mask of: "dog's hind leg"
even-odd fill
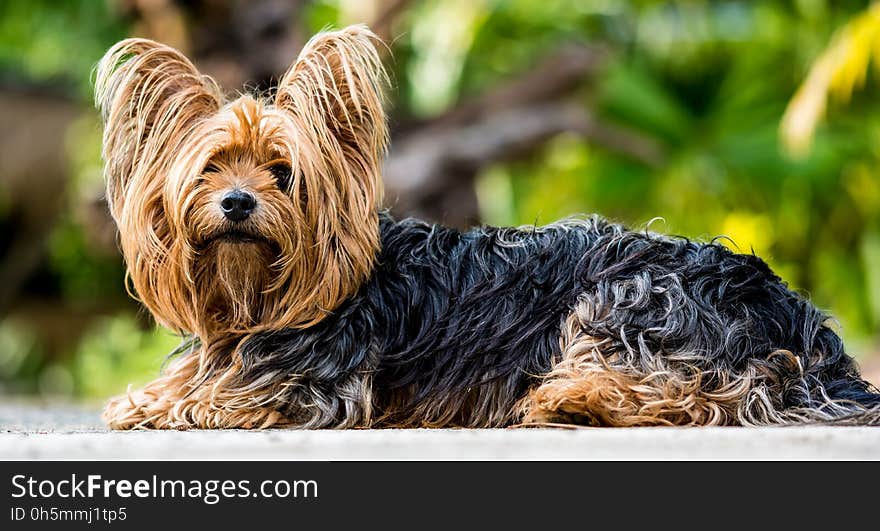
[[[564,322],[560,338],[561,358],[521,404],[524,425],[557,424],[583,424],[595,426],[704,425],[723,425],[735,423],[737,406],[750,391],[750,374],[736,375],[730,374],[710,375],[699,369],[694,360],[681,355],[672,360],[647,351],[647,343],[641,340],[636,347],[630,346],[632,356],[621,355],[621,347],[626,348],[620,338],[592,336],[584,330],[582,323],[586,307],[582,303]]]
[[[560,336],[560,357],[520,405],[523,424],[584,424],[596,426],[683,425],[779,425],[805,422],[868,425],[880,425],[880,394],[859,376],[855,362],[843,353],[841,339],[809,312],[817,313],[808,306],[802,319],[816,324],[806,332],[796,329],[796,338],[778,342],[779,347],[765,347],[755,320],[730,320],[708,330],[723,330],[730,336],[722,338],[706,330],[700,339],[681,340],[672,324],[656,319],[640,323],[634,318],[622,322],[611,307],[597,304],[595,299],[582,299],[564,322]],[[706,355],[726,338],[730,352],[748,352],[739,359],[730,355]],[[683,320],[672,316],[672,323]]]

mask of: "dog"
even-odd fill
[[[314,35],[269,96],[242,95],[231,101],[179,51],[147,39],[126,39],[113,46],[98,64],[94,92],[104,123],[103,154],[108,206],[118,228],[130,289],[160,324],[184,338],[157,380],[110,401],[102,416],[112,429],[438,427],[717,425],[773,425],[801,423],[880,424],[880,392],[864,380],[822,311],[794,292],[756,255],[734,253],[716,241],[702,243],[624,227],[596,216],[569,219],[543,227],[477,228],[465,232],[413,219],[396,220],[382,208],[381,168],[388,140],[383,94],[389,83],[377,49],[378,39],[363,25]]]

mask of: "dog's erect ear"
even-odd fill
[[[220,90],[211,79],[201,75],[187,58],[173,48],[147,39],[126,39],[111,47],[98,64],[95,84],[96,102],[104,121],[103,154],[108,205],[121,235],[120,242],[128,269],[128,274],[137,295],[163,325],[176,330],[195,330],[187,310],[191,305],[187,292],[176,288],[184,283],[174,276],[183,274],[174,266],[180,257],[172,252],[175,241],[165,210],[165,187],[169,170],[175,160],[183,155],[180,148],[193,134],[201,120],[214,114],[223,102]]]
[[[154,182],[176,151],[175,146],[189,130],[195,120],[217,110],[221,103],[221,92],[212,80],[200,74],[189,60],[175,49],[151,40],[134,38],[121,41],[109,49],[98,64],[95,85],[95,101],[104,121],[103,154],[107,184],[107,198],[112,212],[118,223],[123,201],[130,186],[136,186],[141,202],[150,197],[149,188],[160,189],[163,184]]]
[[[375,45],[381,41],[365,26],[359,25],[316,35],[307,44],[278,85],[274,106],[284,110],[292,121],[295,132],[293,162],[299,187],[298,196],[304,198],[303,212],[304,220],[313,232],[311,245],[306,246],[305,252],[313,253],[308,269],[323,272],[321,279],[307,278],[297,279],[313,287],[322,307],[331,309],[369,276],[379,247],[378,212],[382,194],[381,170],[388,134],[383,102],[383,89],[388,81]]]
[[[286,110],[294,120],[299,134],[307,137],[298,141],[300,165],[322,165],[326,167],[304,168],[320,172],[325,170],[357,180],[363,192],[373,191],[371,199],[374,206],[381,198],[381,164],[387,142],[386,116],[383,107],[383,89],[387,82],[387,77],[374,44],[380,40],[364,25],[354,25],[338,31],[316,34],[305,46],[297,59],[279,83],[276,95],[276,106]]]

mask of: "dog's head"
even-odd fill
[[[363,26],[354,26],[338,31],[319,34],[309,41],[282,79],[271,99],[246,94],[227,102],[214,81],[200,74],[186,57],[170,47],[144,39],[127,39],[111,47],[97,67],[96,100],[104,121],[103,153],[109,206],[118,227],[129,276],[136,294],[163,326],[201,336],[315,324],[355,291],[369,275],[378,249],[378,208],[382,193],[380,168],[388,136],[381,92],[386,79],[374,43],[376,37]]]

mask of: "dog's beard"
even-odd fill
[[[208,318],[207,323],[212,332],[238,331],[242,332],[260,323],[263,319],[269,305],[269,297],[266,292],[271,280],[272,265],[276,258],[271,245],[267,242],[259,240],[233,241],[220,239],[213,242],[204,249],[198,260],[198,276],[197,281],[203,314]]]

